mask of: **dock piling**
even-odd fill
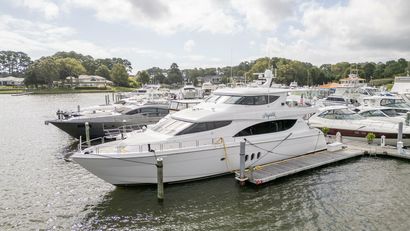
[[[77,112],[80,113],[80,105],[77,105]]]
[[[157,167],[157,196],[158,200],[162,201],[164,198],[164,192],[163,175],[163,159],[160,157],[156,159],[157,163],[156,165]]]
[[[90,133],[89,131],[90,127],[88,122],[85,122],[85,129],[86,139],[87,147],[90,147],[91,146],[90,137]]]
[[[341,134],[342,133],[338,132],[336,134],[336,142],[343,143],[343,139]]]
[[[241,186],[245,185],[245,181],[248,179],[245,176],[245,143],[246,142],[242,141],[240,143],[240,168],[239,181]]]
[[[403,152],[403,138],[402,140],[403,136],[403,122],[399,122],[398,129],[397,146],[397,150],[399,154],[402,154]]]
[[[386,143],[386,137],[387,136],[383,135],[381,137],[381,142],[380,146],[383,147],[385,147]]]
[[[410,126],[410,112],[407,112],[406,114],[406,118],[405,122],[406,126]]]

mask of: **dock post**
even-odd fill
[[[381,142],[380,146],[383,147],[385,147],[386,141],[386,137],[387,136],[383,135],[381,137]]]
[[[110,103],[110,99],[109,94],[107,94],[107,98],[108,106]]]
[[[121,133],[121,139],[124,139],[125,138],[126,128],[126,120],[121,121],[123,122],[123,125]]]
[[[77,105],[77,110],[79,114],[80,112],[80,105]]]
[[[163,175],[163,159],[160,157],[156,159],[157,163],[156,165],[157,167],[157,196],[158,200],[162,201],[164,198],[164,192]]]
[[[240,143],[240,174],[239,178],[240,184],[241,186],[245,185],[245,179],[246,181],[245,174],[245,143],[246,142],[242,141]]]
[[[337,132],[336,135],[336,142],[343,143],[342,136],[340,132]]]
[[[405,123],[406,121],[406,126],[410,126],[410,112],[407,112],[406,114],[406,118]]]
[[[91,146],[90,137],[90,133],[89,131],[90,127],[88,122],[85,122],[85,129],[86,139],[87,147],[90,147]]]
[[[397,150],[399,154],[402,154],[403,150],[403,138],[402,140],[403,134],[403,122],[399,122],[398,129],[397,146]]]
[[[114,92],[112,92],[112,98],[113,104],[115,101],[114,96]]]

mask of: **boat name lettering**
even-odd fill
[[[262,118],[266,118],[269,119],[271,117],[276,117],[276,113],[275,112],[272,112],[268,113],[264,113],[262,117]]]

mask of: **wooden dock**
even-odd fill
[[[254,167],[245,171],[245,180],[251,183],[258,185],[283,177],[307,170],[334,163],[344,160],[364,155],[377,156],[381,155],[410,160],[410,154],[399,154],[396,148],[391,146],[387,146],[383,147],[374,145],[369,145],[363,142],[351,141],[344,141],[344,148],[340,150],[331,152],[327,150],[279,161]],[[236,178],[241,181],[239,178],[239,172],[236,172]]]

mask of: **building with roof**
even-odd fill
[[[90,87],[105,88],[105,87],[113,85],[113,82],[108,80],[103,77],[95,75],[81,75],[77,77],[70,76],[66,77],[66,81],[65,85],[67,86],[76,87]]]
[[[0,80],[0,85],[5,86],[23,86],[24,84],[24,78],[19,78],[12,76],[9,76],[5,77],[1,77]]]

